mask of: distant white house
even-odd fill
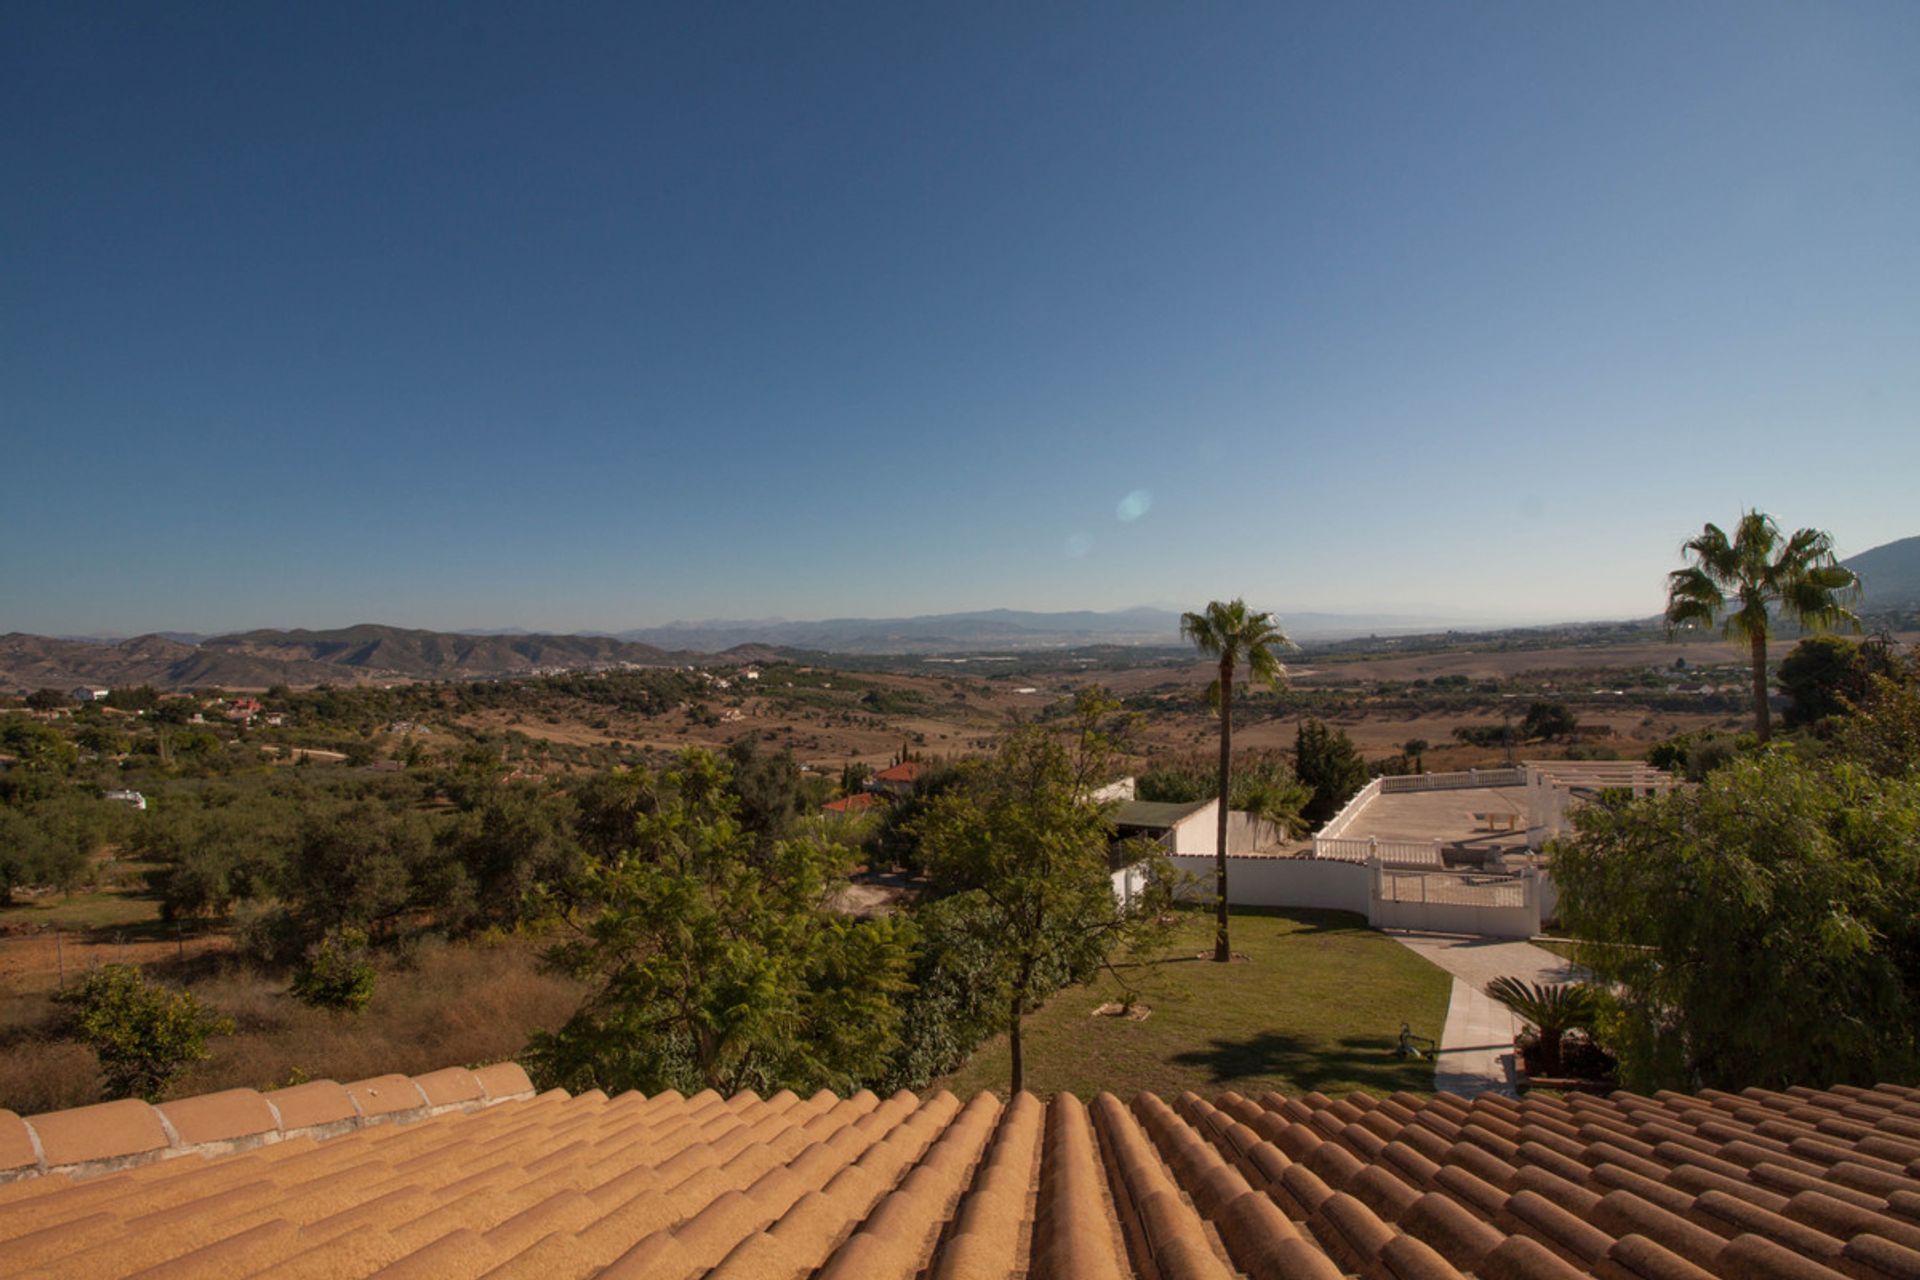
[[[111,692],[109,688],[82,686],[74,689],[71,695],[78,702],[87,703],[105,700]]]
[[[103,794],[106,800],[124,803],[135,809],[143,811],[147,809],[147,802],[142,792],[131,790],[108,790]]]

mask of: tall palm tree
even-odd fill
[[[1766,652],[1773,610],[1812,631],[1844,625],[1858,630],[1859,618],[1847,607],[1859,593],[1859,577],[1836,562],[1829,533],[1804,527],[1787,538],[1771,517],[1757,511],[1744,512],[1731,539],[1717,526],[1708,522],[1700,535],[1687,541],[1681,550],[1693,563],[1669,574],[1665,617],[1669,630],[1685,624],[1713,625],[1719,619],[1725,636],[1746,642],[1750,651],[1757,737],[1763,743],[1770,738]]]
[[[1235,599],[1227,603],[1211,602],[1202,613],[1184,613],[1181,619],[1181,633],[1204,654],[1218,658],[1218,675],[1208,693],[1220,716],[1216,873],[1216,909],[1217,925],[1215,961],[1226,962],[1231,959],[1227,898],[1227,838],[1231,764],[1231,698],[1235,672],[1244,662],[1251,682],[1278,686],[1286,677],[1276,651],[1290,644],[1269,613],[1249,611],[1243,599]]]

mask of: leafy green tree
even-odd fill
[[[1840,625],[1858,627],[1858,617],[1846,606],[1859,594],[1859,578],[1836,561],[1828,533],[1805,527],[1786,537],[1771,517],[1757,511],[1744,512],[1731,538],[1712,522],[1681,548],[1693,563],[1669,574],[1665,618],[1670,630],[1685,625],[1713,626],[1718,621],[1724,635],[1747,644],[1750,655],[1756,734],[1763,745],[1771,736],[1767,670],[1767,645],[1775,612],[1810,630],[1827,630]]]
[[[171,697],[158,700],[145,717],[155,723],[169,725],[183,725],[191,722],[191,718],[199,709],[199,704],[193,697]]]
[[[1312,788],[1312,795],[1304,810],[1304,816],[1312,828],[1318,828],[1338,813],[1351,797],[1366,784],[1368,773],[1366,762],[1345,732],[1331,729],[1319,719],[1309,718],[1302,721],[1296,731],[1294,768],[1301,782]]]
[[[429,823],[423,815],[368,800],[314,811],[301,825],[292,855],[286,861],[282,893],[311,938],[346,925],[364,930],[377,939],[390,938],[403,916],[432,913],[443,922],[464,923],[474,910],[473,884],[457,863],[439,856]]]
[[[1583,955],[1613,995],[1601,1020],[1602,1038],[1619,1054],[1624,1082],[1632,1089],[1812,1085],[1914,1078],[1920,1062],[1920,780],[1881,778],[1847,759],[1825,766],[1782,753],[1741,758],[1715,771],[1700,785],[1637,800],[1613,793],[1575,812],[1576,834],[1553,849],[1561,919],[1578,937],[1610,945],[1583,947]]]
[[[985,1038],[1004,1025],[1003,966],[997,909],[984,893],[975,891],[924,897],[911,908],[911,919],[918,941],[899,1035],[900,1043],[881,1086],[884,1091],[926,1088],[930,1082],[959,1068]],[[1043,971],[1039,978],[1049,992],[1073,977],[1055,965]]]
[[[12,715],[0,721],[0,750],[15,757],[14,769],[41,772],[55,776],[64,776],[78,758],[73,746],[57,729],[22,716]]]
[[[588,858],[603,862],[610,861],[632,846],[642,820],[656,808],[657,775],[645,769],[616,768],[590,777],[573,789],[575,835]]]
[[[127,742],[126,736],[105,724],[96,723],[83,726],[75,733],[75,742],[83,749],[103,756],[120,754],[126,750]]]
[[[1920,650],[1913,650],[1902,661],[1890,662],[1890,673],[1871,675],[1861,699],[1851,705],[1836,737],[1836,749],[1880,777],[1899,779],[1920,778]]]
[[[1253,813],[1293,837],[1305,833],[1306,825],[1302,812],[1311,798],[1311,790],[1297,778],[1286,755],[1279,750],[1261,749],[1237,752],[1232,771],[1230,809]],[[1208,798],[1216,793],[1217,769],[1216,763],[1194,754],[1158,758],[1136,776],[1136,794],[1140,800],[1181,803]]]
[[[582,855],[573,824],[574,818],[567,800],[530,787],[494,785],[486,789],[443,835],[454,862],[474,888],[474,923],[511,925],[521,920],[537,887],[562,883],[577,873]]]
[[[79,868],[66,866],[44,826],[25,810],[0,805],[0,906],[10,905],[14,891],[19,888],[56,883],[77,875]]]
[[[14,887],[48,884],[69,892],[85,879],[96,858],[110,843],[123,835],[130,813],[124,807],[70,789],[22,807],[0,806],[0,882],[9,898]]]
[[[991,945],[970,978],[1002,1008],[1011,1051],[1011,1092],[1024,1089],[1023,1023],[1040,998],[1064,981],[1087,978],[1118,949],[1146,938],[1169,896],[1167,864],[1148,847],[1129,849],[1118,859],[1110,857],[1111,825],[1104,807],[1092,799],[1093,788],[1106,771],[1109,746],[1098,725],[1112,705],[1095,689],[1081,696],[1072,747],[1039,725],[1025,726],[1011,735],[992,759],[970,768],[960,786],[934,800],[919,823],[922,853],[938,893],[968,895],[968,924]],[[1126,905],[1113,892],[1113,866],[1148,862],[1150,890]]]
[[[1578,726],[1573,712],[1562,703],[1545,701],[1536,701],[1531,703],[1522,719],[1520,729],[1524,738],[1546,740],[1564,737],[1573,734]]]
[[[25,699],[25,705],[32,709],[49,711],[62,709],[69,705],[69,696],[58,689],[40,688],[28,694]]]
[[[158,1101],[167,1086],[185,1066],[208,1057],[207,1039],[234,1032],[232,1020],[205,1007],[193,994],[146,981],[137,965],[109,964],[89,971],[75,989],[59,997],[71,1007],[74,1029],[97,1053],[110,1097]]]
[[[762,851],[791,835],[795,818],[804,810],[805,801],[799,768],[790,748],[775,752],[761,752],[757,738],[751,735],[728,745],[727,754],[732,789],[737,798],[740,822]]]
[[[1881,638],[1860,642],[1838,635],[1826,634],[1805,637],[1780,662],[1775,680],[1790,701],[1783,718],[1788,729],[1804,727],[1845,713],[1849,704],[1866,696],[1872,677],[1894,675],[1896,666],[1890,644]]]
[[[725,764],[709,752],[689,751],[669,770],[637,779],[648,800],[637,811],[626,850],[585,867],[576,900],[563,915],[578,937],[553,949],[551,962],[594,985],[586,1001],[559,1031],[534,1035],[527,1054],[540,1079],[574,1089],[777,1089],[850,1088],[882,1074],[896,1042],[900,1012],[892,997],[904,990],[911,949],[908,927],[892,919],[856,922],[827,909],[828,890],[847,869],[842,851],[809,841],[782,841],[762,856],[740,823]]]
[[[933,763],[923,765],[907,795],[894,797],[878,812],[878,821],[866,844],[876,864],[900,866],[917,873],[925,867],[919,840],[919,820],[932,803],[961,784],[964,772],[954,764]]]
[[[850,759],[843,767],[840,778],[840,792],[844,795],[851,795],[862,789],[873,772],[871,766]]]
[[[1250,611],[1242,598],[1227,602],[1211,601],[1203,612],[1183,614],[1180,621],[1181,633],[1202,653],[1218,660],[1218,674],[1209,688],[1209,698],[1220,719],[1215,901],[1216,924],[1215,961],[1224,963],[1232,959],[1229,936],[1227,835],[1232,766],[1232,696],[1235,673],[1243,663],[1248,669],[1250,686],[1264,682],[1276,688],[1285,682],[1285,672],[1277,654],[1290,643],[1269,613]]]
[[[314,947],[294,975],[291,991],[295,998],[310,1006],[358,1013],[372,1000],[378,977],[369,955],[367,934],[357,929],[346,927],[331,932]]]
[[[270,896],[278,887],[287,858],[303,820],[302,797],[255,790],[222,802],[222,792],[211,787],[200,793],[201,803],[173,795],[160,795],[134,829],[132,846],[140,858],[160,865],[148,878],[161,897],[163,916],[170,920],[227,915],[237,899]]]

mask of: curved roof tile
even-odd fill
[[[969,1277],[1285,1277],[1289,1280],[1576,1280],[1920,1280],[1920,1091],[1898,1088],[1549,1099],[1198,1095],[1036,1099],[818,1095],[538,1094],[516,1065],[255,1093],[245,1089],[167,1104],[119,1103],[24,1119],[0,1112],[0,1177],[30,1175],[0,1190],[0,1254],[12,1268],[51,1275],[716,1276],[964,1280]]]

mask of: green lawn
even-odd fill
[[[1088,1099],[1104,1089],[1126,1097],[1145,1089],[1169,1098],[1189,1089],[1206,1096],[1235,1091],[1431,1091],[1432,1064],[1392,1056],[1403,1021],[1418,1035],[1440,1037],[1452,984],[1447,974],[1350,913],[1243,908],[1233,913],[1233,944],[1251,960],[1222,966],[1194,957],[1211,949],[1212,919],[1196,912],[1182,923],[1163,963],[1129,971],[1152,1014],[1141,1022],[1089,1015],[1119,990],[1109,975],[1059,993],[1026,1023],[1027,1089],[1043,1096],[1067,1090]],[[1005,1094],[1010,1069],[1006,1037],[1002,1034],[987,1041],[960,1070],[936,1083],[965,1098],[985,1088]]]

